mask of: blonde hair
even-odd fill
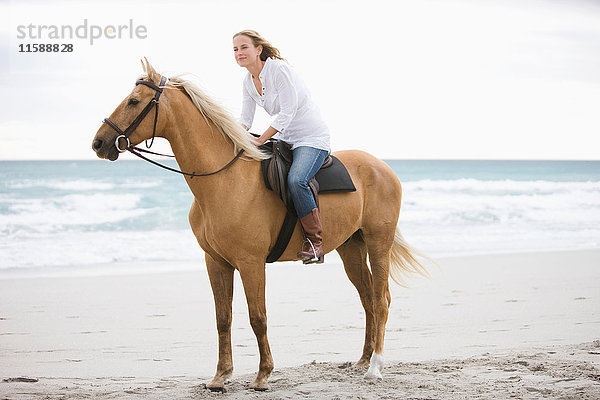
[[[252,41],[255,47],[262,46],[263,49],[260,55],[261,61],[265,61],[268,58],[278,59],[283,61],[287,61],[280,54],[279,50],[275,47],[257,32],[253,30],[243,30],[233,35],[233,38],[242,35],[249,37]]]

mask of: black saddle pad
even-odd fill
[[[325,168],[320,169],[315,176],[315,178],[319,184],[319,193],[350,192],[357,191],[346,168],[343,164],[337,157],[330,155],[333,161],[331,165]]]
[[[320,169],[315,176],[315,178],[319,185],[318,193],[354,192],[356,189],[346,168],[343,164],[337,157],[330,155],[333,161],[331,165]],[[267,172],[270,159],[262,160],[262,167],[263,177],[266,185],[269,190],[272,190],[268,180]]]

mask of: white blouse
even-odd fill
[[[276,137],[291,144],[293,149],[300,146],[308,146],[330,151],[330,134],[318,107],[312,100],[307,87],[297,74],[285,61],[268,58],[265,63],[259,76],[259,80],[262,84],[262,95],[257,91],[250,73],[247,74],[243,82],[243,94],[242,113],[239,122],[250,129],[254,118],[256,104],[261,105],[270,116],[277,115],[270,125],[279,132]]]

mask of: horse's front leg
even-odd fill
[[[268,378],[272,371],[274,366],[267,335],[267,323],[265,299],[265,264],[259,262],[255,264],[248,264],[238,267],[243,284],[248,305],[250,322],[257,339],[260,356],[259,370],[256,378],[249,386],[256,390],[269,390]]]
[[[231,340],[232,307],[234,272],[234,268],[222,259],[218,260],[206,253],[205,259],[214,297],[218,335],[219,356],[216,373],[213,379],[207,386],[211,391],[224,391],[224,386],[225,382],[231,375],[233,371]]]

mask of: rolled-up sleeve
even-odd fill
[[[276,73],[274,77],[274,83],[279,98],[280,106],[280,111],[272,123],[271,126],[280,132],[284,132],[290,124],[295,116],[298,108],[298,94],[290,72],[287,66],[281,66]]]
[[[251,128],[253,121],[255,113],[256,103],[253,98],[249,94],[245,84],[243,84],[242,87],[243,92],[242,103],[242,109],[241,116],[239,122],[244,125],[249,129]]]

